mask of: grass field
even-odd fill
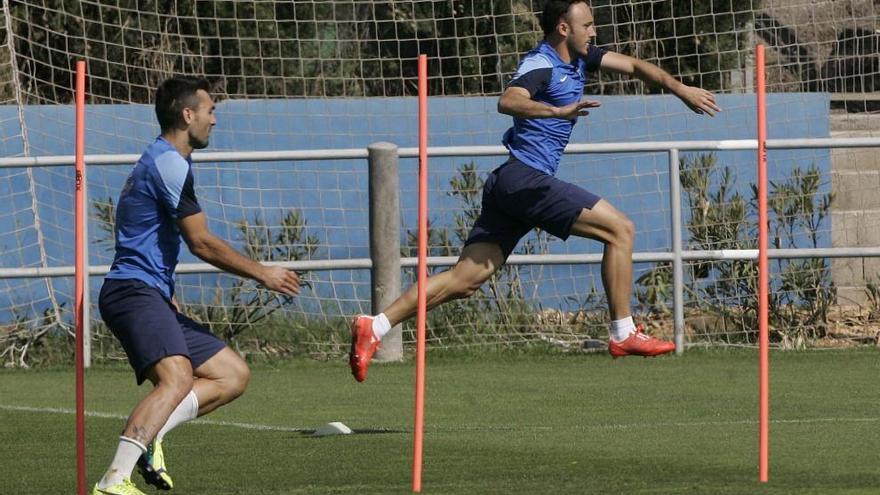
[[[729,494],[875,494],[880,492],[880,350],[861,350],[773,353],[771,359],[771,451],[770,484],[757,484],[757,353],[752,350],[693,350],[678,358],[612,360],[606,355],[529,355],[512,352],[475,355],[428,355],[423,493],[507,493],[540,494],[572,493]],[[184,425],[166,437],[166,456],[176,484],[175,494],[376,494],[408,492],[411,484],[413,364],[374,365],[368,382],[355,384],[343,362],[298,361],[276,366],[255,366],[250,391],[238,401],[196,423]],[[0,371],[0,494],[69,494],[75,492],[74,415],[73,375],[72,370]],[[111,458],[126,415],[147,387],[136,388],[131,373],[121,367],[90,370],[87,375],[87,411],[87,449],[88,481],[94,484]],[[351,436],[314,438],[307,431],[330,421],[341,421],[357,431]]]

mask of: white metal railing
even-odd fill
[[[707,260],[758,259],[758,250],[724,250],[702,251],[683,249],[679,168],[679,152],[684,151],[757,150],[757,139],[738,140],[670,141],[622,143],[571,144],[566,149],[566,153],[577,154],[665,152],[669,156],[670,198],[670,226],[672,234],[672,244],[669,251],[633,253],[633,262],[671,261],[673,269],[673,308],[676,345],[679,353],[684,348],[683,277],[683,261]],[[193,162],[233,162],[368,159],[368,149],[356,149],[259,152],[205,152],[193,154]],[[767,140],[767,149],[815,149],[880,147],[880,138],[816,138],[812,139],[783,139]],[[798,258],[880,257],[880,246],[874,247],[781,249],[769,249],[769,258],[785,259]],[[374,263],[368,258],[339,260],[310,260],[272,263],[293,269],[307,271],[350,269],[371,269]],[[601,262],[602,254],[569,254],[565,255],[512,255],[507,263],[516,265],[539,264],[593,264]],[[451,146],[428,148],[428,157],[506,156],[509,152],[502,146]],[[75,157],[71,156],[55,156],[0,158],[0,168],[73,166]],[[74,266],[0,269],[0,279],[23,278],[66,277],[74,274]],[[141,155],[129,154],[87,155],[84,160],[90,165],[132,165]],[[205,263],[178,264],[177,273],[183,274],[220,272],[217,268]],[[429,266],[449,266],[455,263],[457,257],[429,257]],[[397,148],[397,156],[403,158],[418,157],[418,148]],[[107,273],[109,266],[89,266],[89,275],[102,275]],[[416,266],[416,258],[401,258],[401,267]]]

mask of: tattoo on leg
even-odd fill
[[[140,426],[133,426],[133,440],[136,440],[142,444],[146,445],[149,441],[147,434],[147,428]]]

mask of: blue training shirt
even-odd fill
[[[160,136],[144,152],[127,179],[119,198],[115,220],[115,257],[107,278],[114,279],[138,279],[158,289],[170,300],[174,293],[174,271],[178,261],[181,239],[177,220],[201,212],[194,190],[194,181],[191,168],[191,159],[183,157],[174,146]]]
[[[606,51],[591,44],[585,57],[573,59],[570,64],[563,61],[553,47],[544,40],[537,47],[529,52],[522,60],[509,86],[521,87],[529,91],[533,100],[557,107],[564,106],[581,100],[588,73],[597,70]],[[514,117],[514,125],[504,134],[503,142],[514,158],[527,165],[551,175],[555,175],[564,149],[568,143],[576,120],[553,118],[531,119]]]

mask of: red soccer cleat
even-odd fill
[[[359,315],[351,322],[351,344],[349,356],[349,364],[353,375],[357,382],[361,382],[365,381],[367,377],[367,370],[374,354],[381,342],[375,336],[372,329],[373,316]]]
[[[666,354],[675,350],[675,344],[672,342],[663,341],[647,335],[643,331],[643,325],[639,324],[636,328],[635,332],[622,342],[616,342],[612,339],[609,339],[608,351],[615,358],[631,355],[646,356],[644,357]]]

